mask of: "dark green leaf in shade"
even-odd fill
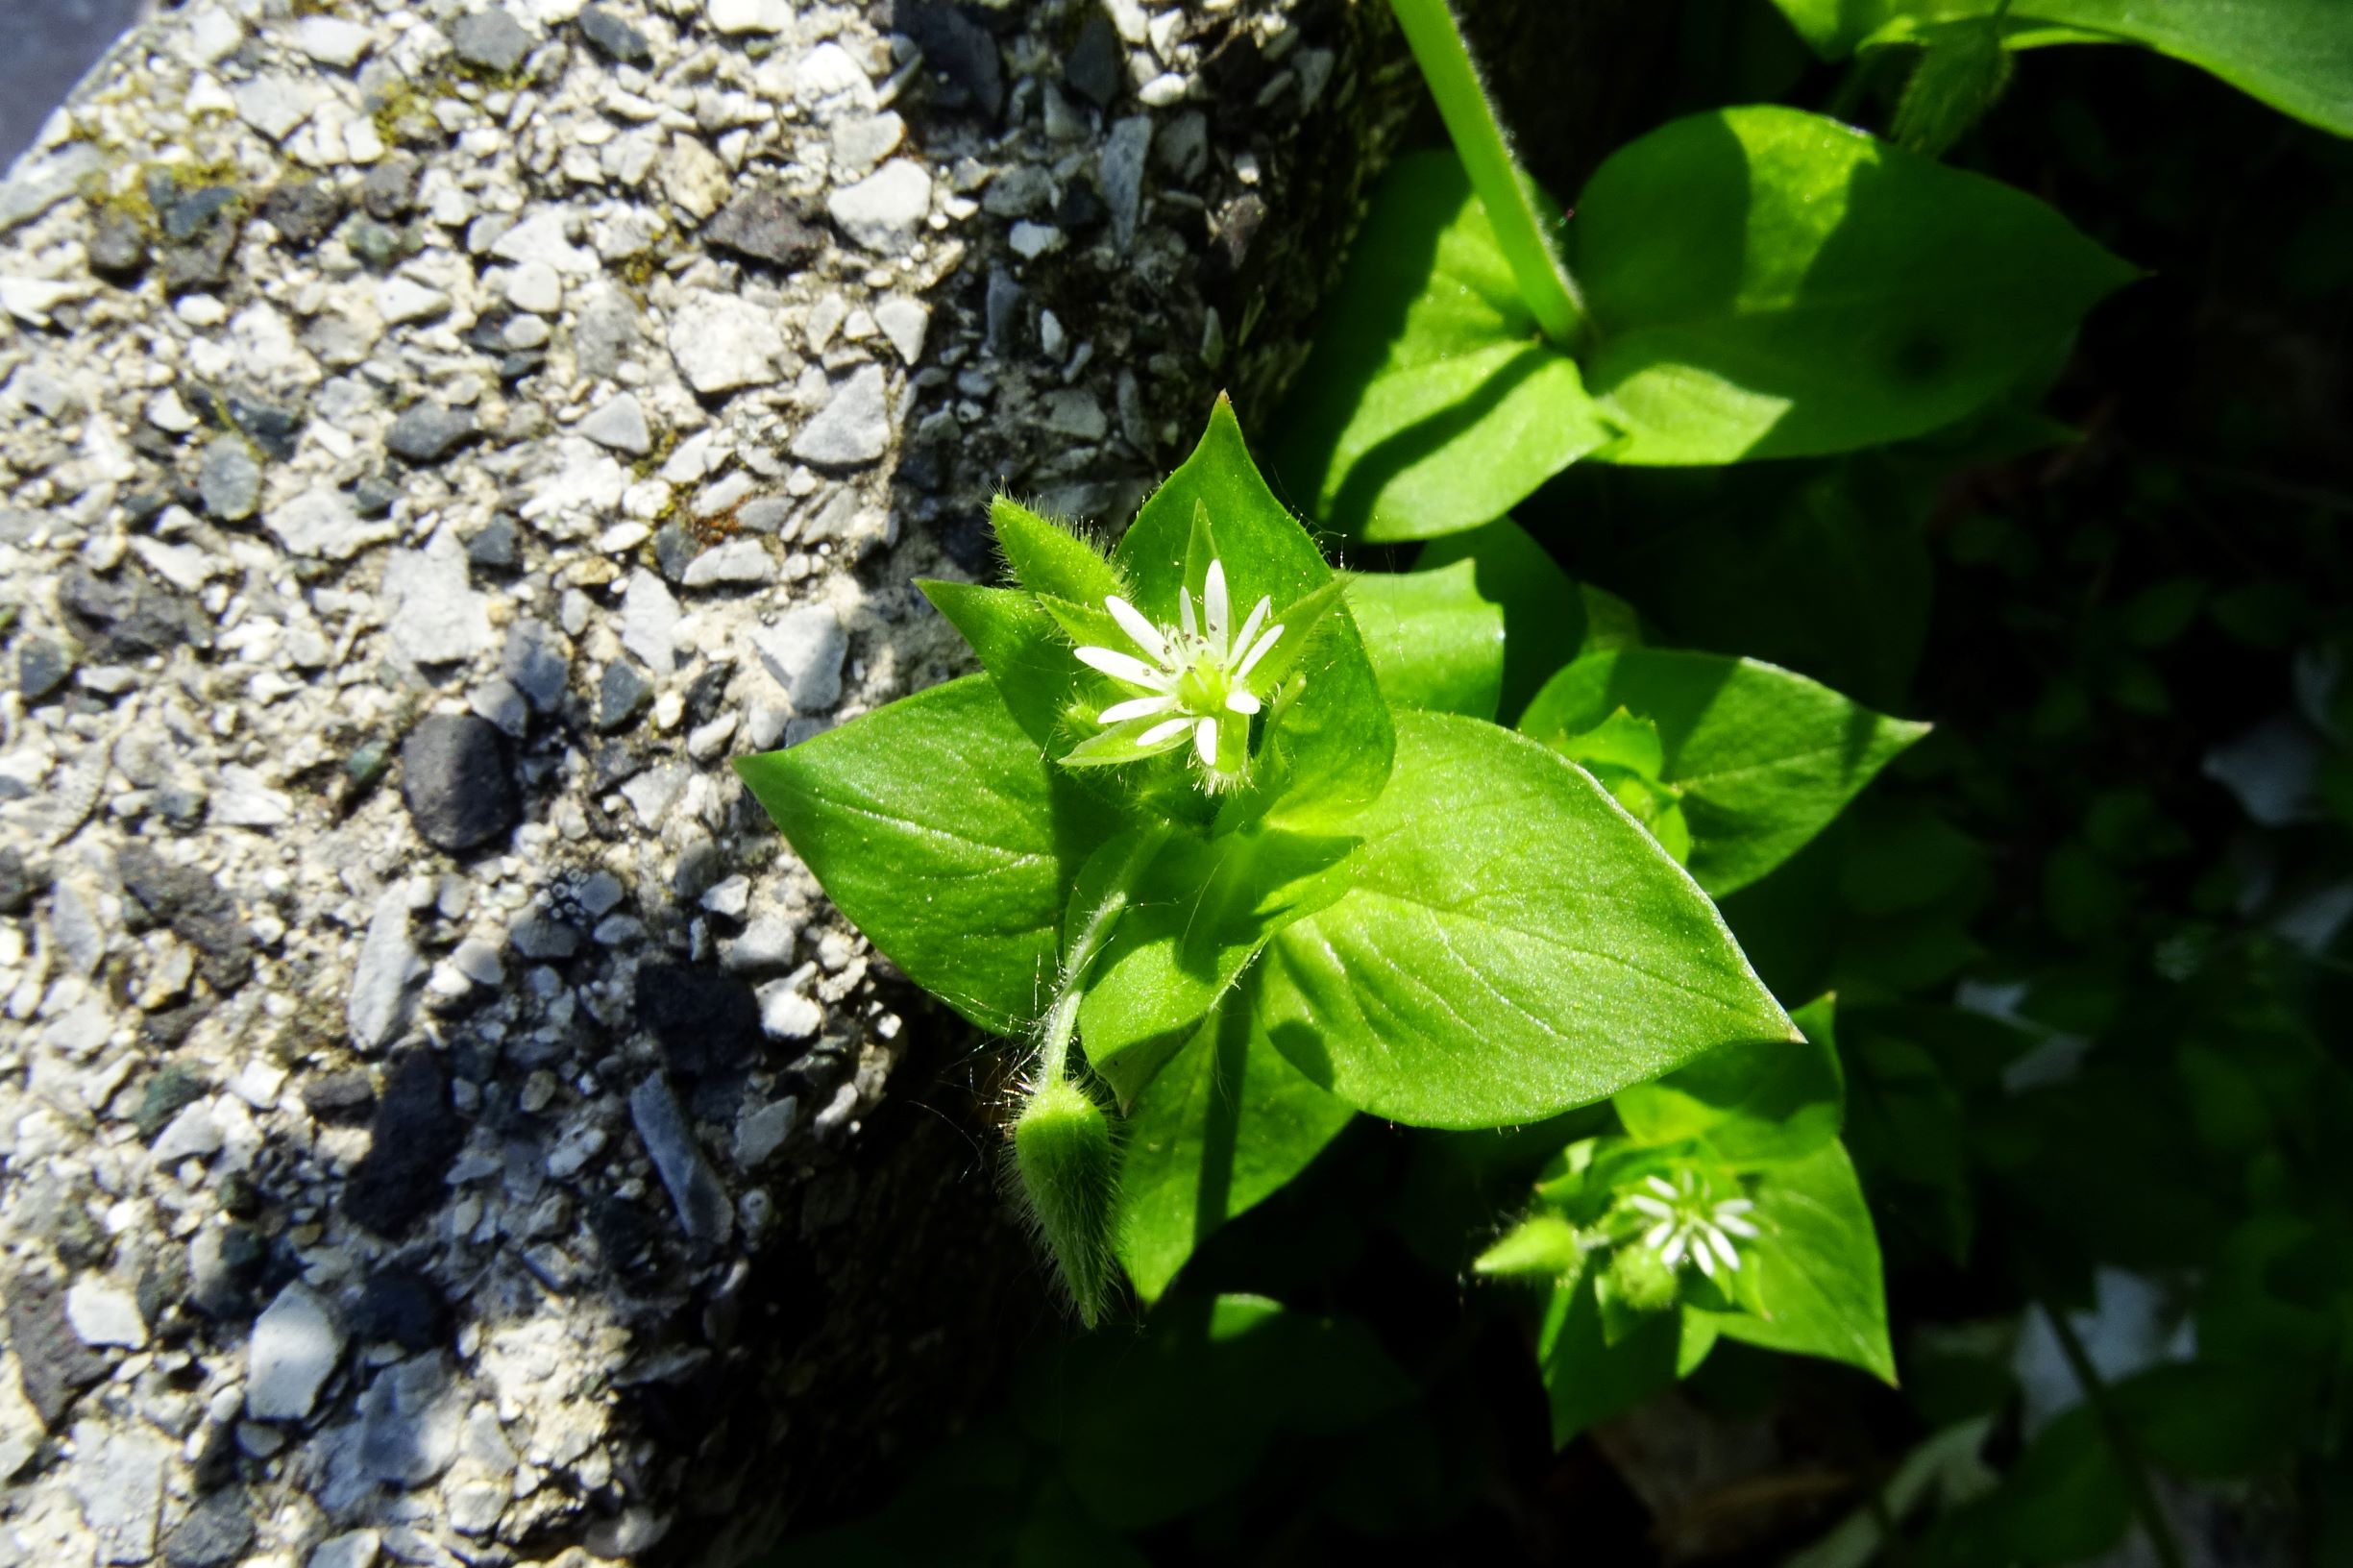
[[[1079,1040],[1091,1066],[1130,1106],[1168,1057],[1184,1044],[1263,944],[1286,925],[1328,905],[1347,888],[1353,838],[1311,837],[1257,825],[1210,838],[1179,833],[1156,854],[1089,976],[1079,1015]],[[1121,840],[1114,840],[1097,857],[1115,854]]]
[[[1927,725],[1886,718],[1800,675],[1768,664],[1703,653],[1642,649],[1599,652],[1579,660],[1550,681],[1522,717],[1521,730],[1575,758],[1580,737],[1605,724],[1621,709],[1655,724],[1664,754],[1658,781],[1673,788],[1689,832],[1691,874],[1712,894],[1727,894],[1773,870],[1816,835],[1896,755],[1926,732]]]
[[[1505,629],[1504,665],[1496,720],[1511,725],[1547,678],[1582,654],[1604,649],[1639,646],[1643,640],[1636,612],[1617,596],[1570,578],[1542,545],[1508,516],[1483,527],[1432,539],[1415,558],[1416,571],[1438,570],[1466,559],[1474,563],[1478,595],[1503,610]]]
[[[1065,906],[1081,862],[1115,825],[1107,810],[1048,764],[1011,714],[990,676],[974,674],[909,697],[784,750],[738,759],[737,772],[838,907],[901,970],[974,1022],[998,1033],[1017,1033],[1037,1018],[1051,996]]]
[[[1358,1108],[1415,1125],[1469,1128],[1538,1119],[1663,1073],[1730,1041],[1790,1037],[1793,1026],[1755,978],[1710,904],[1677,865],[1581,772],[1529,741],[1472,720],[1409,711],[1397,715],[1397,771],[1378,803],[1351,827],[1365,841],[1354,859],[1354,885],[1336,903],[1282,930],[1268,945],[1255,997],[1260,1025],[1310,1078]]]
[[[1288,1183],[1340,1132],[1354,1113],[1310,1082],[1262,1038],[1253,1038],[1249,1007],[1229,998],[1145,1087],[1128,1119],[1125,1157],[1120,1181],[1115,1249],[1140,1299],[1148,1305],[1158,1300],[1194,1251],[1219,1227]]]

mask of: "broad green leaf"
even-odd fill
[[[1589,1271],[1569,1285],[1550,1289],[1538,1335],[1539,1370],[1547,1395],[1554,1444],[1558,1449],[1594,1425],[1633,1408],[1670,1385],[1676,1379],[1681,1332],[1677,1312],[1648,1313],[1632,1334],[1611,1344],[1605,1335],[1594,1277]]]
[[[1473,720],[1408,711],[1397,714],[1397,769],[1378,803],[1349,828],[1364,840],[1353,862],[1354,886],[1331,906],[1283,929],[1267,946],[1255,994],[1260,1028],[1312,1080],[1361,1110],[1416,1125],[1466,1128],[1536,1120],[1665,1072],[1730,1041],[1790,1037],[1792,1025],[1748,967],[1712,906],[1679,867],[1580,770],[1523,738]]]
[[[1742,1245],[1742,1290],[1752,1311],[1710,1314],[1721,1335],[1777,1350],[1848,1362],[1891,1383],[1896,1374],[1887,1328],[1879,1251],[1867,1206],[1845,1148],[1832,1141],[1803,1160],[1761,1171],[1752,1190],[1755,1206],[1749,1216],[1762,1234]]]
[[[2010,48],[2071,42],[2138,43],[2201,68],[2279,110],[2341,135],[2353,135],[2353,37],[2341,0],[2012,0],[2005,11],[1999,0],[1776,0],[1807,42],[1826,58],[1839,59],[1864,46],[1918,38],[1947,24],[1998,15]]]
[[[1571,257],[1592,314],[1594,346],[1585,358],[1585,386],[1628,435],[1601,455],[1613,462],[1648,465],[1707,464],[1841,452],[1914,436],[1949,424],[2000,395],[2067,338],[2085,310],[2135,274],[2023,191],[1895,149],[1820,115],[1762,105],[1680,118],[1619,150],[1598,169],[1578,202]]]
[[[1501,517],[1556,473],[1611,439],[1571,359],[1545,342],[1457,158],[1434,151],[1400,158],[1378,188],[1294,396],[1286,406],[1278,470],[1291,493],[1338,531],[1376,541],[1425,538],[1477,527]]]
[[[1011,1035],[1034,1021],[1047,1001],[1057,968],[1060,923],[1079,866],[1115,825],[1105,808],[1052,769],[1008,710],[990,676],[974,674],[919,693],[783,750],[737,759],[737,772],[837,906],[903,972],[981,1027]]]
[[[1384,695],[1392,705],[1445,711],[1492,722],[1497,713],[1505,660],[1505,622],[1503,608],[1485,599],[1477,588],[1475,564],[1465,559],[1450,566],[1408,573],[1360,575],[1347,578],[1347,598]]]
[[[1657,1145],[1703,1139],[1713,1153],[1735,1167],[1746,1169],[1804,1158],[1838,1137],[1844,1112],[1844,1084],[1834,1041],[1832,998],[1823,997],[1793,1015],[1804,1040],[1747,1041],[1727,1045],[1656,1081],[1621,1090],[1612,1102],[1629,1134],[1639,1142]]]
[[[1506,517],[1480,527],[1438,537],[1423,547],[1414,563],[1417,571],[1432,571],[1467,559],[1474,563],[1478,594],[1502,609],[1505,625],[1504,664],[1497,721],[1512,724],[1547,678],[1581,654],[1602,649],[1639,646],[1643,640],[1636,612],[1617,596],[1570,578],[1544,548],[1512,519]]]
[[[1574,757],[1577,737],[1606,723],[1619,708],[1655,723],[1664,751],[1659,782],[1675,788],[1691,839],[1690,870],[1703,888],[1721,897],[1772,870],[1821,831],[1889,761],[1928,730],[1924,724],[1888,719],[1794,673],[1755,661],[1694,652],[1644,649],[1605,651],[1583,657],[1550,681],[1520,720],[1522,731]]]
[[[1157,1301],[1194,1251],[1218,1228],[1290,1182],[1339,1132],[1354,1113],[1303,1077],[1266,1040],[1252,1037],[1248,1006],[1230,999],[1203,1023],[1189,1042],[1152,1078],[1128,1118],[1126,1155],[1120,1178],[1115,1251],[1144,1304]]]
[[[1091,1065],[1129,1107],[1171,1054],[1181,1047],[1265,943],[1284,926],[1333,902],[1345,890],[1352,838],[1311,837],[1255,825],[1211,838],[1180,833],[1164,845],[1150,864],[1088,978],[1079,1015],[1079,1039]]]
[[[1022,590],[1099,607],[1109,596],[1125,594],[1126,584],[1102,551],[1069,527],[1036,514],[1001,494],[993,500],[991,519],[998,543],[1004,551]]]

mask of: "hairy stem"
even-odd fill
[[[1550,238],[1528,179],[1516,162],[1447,0],[1391,0],[1391,5],[1509,265],[1521,296],[1548,339],[1565,351],[1575,346],[1586,316],[1576,283]]]
[[[2064,1310],[2046,1303],[2041,1308],[2071,1370],[2079,1384],[2124,1477],[2133,1506],[2161,1568],[2186,1568],[2187,1560],[2158,1497],[2137,1441],[2115,1404],[2106,1382],[2090,1358],[2088,1351]]]
[[[1142,831],[1100,900],[1089,914],[1066,956],[1057,994],[1044,1018],[1038,1081],[1045,1085],[1066,1077],[1068,1053],[1089,971],[1131,900],[1134,890],[1171,832],[1164,822]]]

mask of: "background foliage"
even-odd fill
[[[1683,857],[1815,1047],[1721,1095],[1689,1074],[1532,1128],[1444,1134],[1344,1115],[1278,1057],[1242,1051],[1213,1026],[1180,1043],[1133,1136],[1127,1269],[1155,1311],[1039,1351],[994,1419],[953,1439],[882,1512],[791,1549],[791,1562],[1296,1562],[1407,1550],[1433,1562],[2066,1563],[2139,1547],[2164,1562],[2322,1563],[2353,1559],[2347,1398],[2353,1364],[2353,1085],[2345,1065],[2353,786],[2346,352],[2353,328],[2353,148],[2339,140],[2353,22],[2324,4],[1976,6],[1689,0],[1679,51],[1649,89],[1655,137],[1603,163],[1578,201],[1572,254],[1607,348],[1573,358],[1539,340],[1442,156],[1402,168],[1406,204],[1379,214],[1292,408],[1250,423],[1288,501],[1350,536],[1346,566],[1413,569],[1350,600],[1374,666],[1434,707],[1497,719],[1566,750]],[[1867,1203],[1884,1259],[1890,1323],[1839,1364],[1769,1354],[1729,1301],[1612,1324],[1599,1286],[1518,1286],[1473,1262],[1525,1218],[1575,1212],[1590,1164],[1697,1138],[1727,1166],[1765,1160],[1816,1207]],[[1809,130],[1781,107],[1700,122],[1691,112],[1769,102],[1831,114],[1924,148],[1839,144],[1872,170],[1922,167],[1927,194],[1828,216],[1923,329],[1870,358],[1887,312],[1844,325],[1769,275],[1706,279],[1667,263],[1726,249],[1661,192],[1723,176],[1723,136],[1759,157]],[[1752,784],[1759,760],[1807,766],[1731,703],[1677,703],[1757,687],[1846,723],[1868,765],[1802,821]],[[1406,430],[1466,401],[1501,417],[1479,459],[1490,489],[1464,500]],[[1276,1117],[1270,1146],[1313,1158],[1237,1163],[1214,1192],[1189,1160],[1236,1094]],[[1886,380],[1819,417],[1757,411],[1826,359]],[[1453,315],[1409,320],[1434,266],[1465,281]],[[1583,1336],[1615,1349],[1574,1382],[1538,1376]],[[2040,248],[2025,282],[2001,282],[1978,243]],[[1735,302],[1740,332],[1677,338],[1707,300]],[[1510,508],[1518,523],[1410,545],[1455,502],[1459,527]],[[1193,1253],[1150,1238],[1192,1234],[1204,1202],[1235,1216]],[[1981,26],[2021,46],[2121,37],[2154,44],[1986,51]],[[2199,28],[2228,11],[2252,30],[2218,44]],[[1017,992],[1038,958],[1012,952],[999,989]],[[1500,667],[1459,653],[1503,625]],[[1374,245],[1388,221],[1436,243]],[[1659,375],[1698,399],[1645,401]]]

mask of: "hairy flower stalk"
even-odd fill
[[[1179,588],[1180,625],[1158,627],[1121,596],[1107,597],[1106,609],[1145,658],[1113,649],[1083,645],[1074,650],[1082,663],[1144,695],[1110,704],[1097,717],[1104,727],[1140,726],[1132,737],[1137,757],[1158,754],[1190,744],[1213,790],[1238,782],[1244,768],[1249,719],[1262,709],[1262,696],[1251,688],[1251,674],[1283,637],[1284,625],[1271,622],[1271,598],[1263,596],[1235,629],[1223,562],[1213,558],[1205,574],[1198,620],[1190,589]]]
[[[1686,1258],[1697,1263],[1703,1274],[1712,1278],[1719,1262],[1732,1272],[1742,1265],[1731,1237],[1751,1239],[1760,1235],[1755,1225],[1745,1217],[1754,1205],[1743,1196],[1712,1202],[1687,1168],[1673,1185],[1656,1174],[1644,1179],[1649,1191],[1630,1192],[1626,1200],[1630,1207],[1654,1222],[1640,1238],[1668,1269],[1678,1269]]]

